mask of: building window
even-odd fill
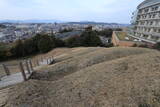
[[[145,9],[145,13],[147,13],[149,10],[150,9]]]
[[[160,18],[160,12],[158,13],[159,15]]]
[[[157,5],[156,7],[152,7],[151,11],[152,10],[153,11],[157,11],[159,7]]]
[[[159,23],[159,21],[155,21],[155,22],[156,27]]]
[[[156,16],[156,14],[153,14],[152,18],[155,18]]]
[[[156,12],[157,11],[159,7],[157,5],[155,8]]]
[[[154,29],[154,32],[157,32],[157,29]]]
[[[139,13],[142,13],[142,10],[139,10]]]
[[[147,38],[149,36],[147,35],[143,35],[143,37]]]

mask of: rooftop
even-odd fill
[[[138,7],[138,9],[144,8],[149,6],[154,5],[160,3],[160,0],[146,0],[142,2]]]

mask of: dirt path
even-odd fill
[[[0,107],[3,107],[6,103],[6,99],[7,101],[8,97],[9,88],[4,88],[6,89],[1,89],[0,92]]]

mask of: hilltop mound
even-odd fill
[[[24,106],[31,107],[86,107],[153,107],[160,107],[160,52],[154,50],[139,48],[82,48],[76,48],[74,49],[69,49],[70,51],[63,53],[59,56],[56,56],[55,60],[58,62],[55,64],[43,67],[34,74],[31,80],[23,83],[16,86],[11,89],[9,94],[10,96],[5,106],[7,107],[16,106],[20,107]]]

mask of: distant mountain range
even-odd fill
[[[99,22],[95,22],[86,21],[82,22],[67,22],[70,24],[84,24],[97,25],[97,24],[100,25],[116,25],[119,26],[117,25],[122,26],[129,26],[131,24],[123,24],[115,23],[111,23]]]
[[[122,26],[129,26],[129,24],[125,24],[113,23],[97,22],[89,21],[73,22],[68,22],[57,20],[40,20],[32,19],[30,20],[0,20],[0,23],[60,23],[75,24],[86,24],[97,25],[95,24],[104,25],[116,25],[119,26],[117,25]]]
[[[33,19],[29,20],[0,20],[0,23],[53,23],[57,22],[58,23],[62,23],[62,21],[56,20],[40,20]]]

